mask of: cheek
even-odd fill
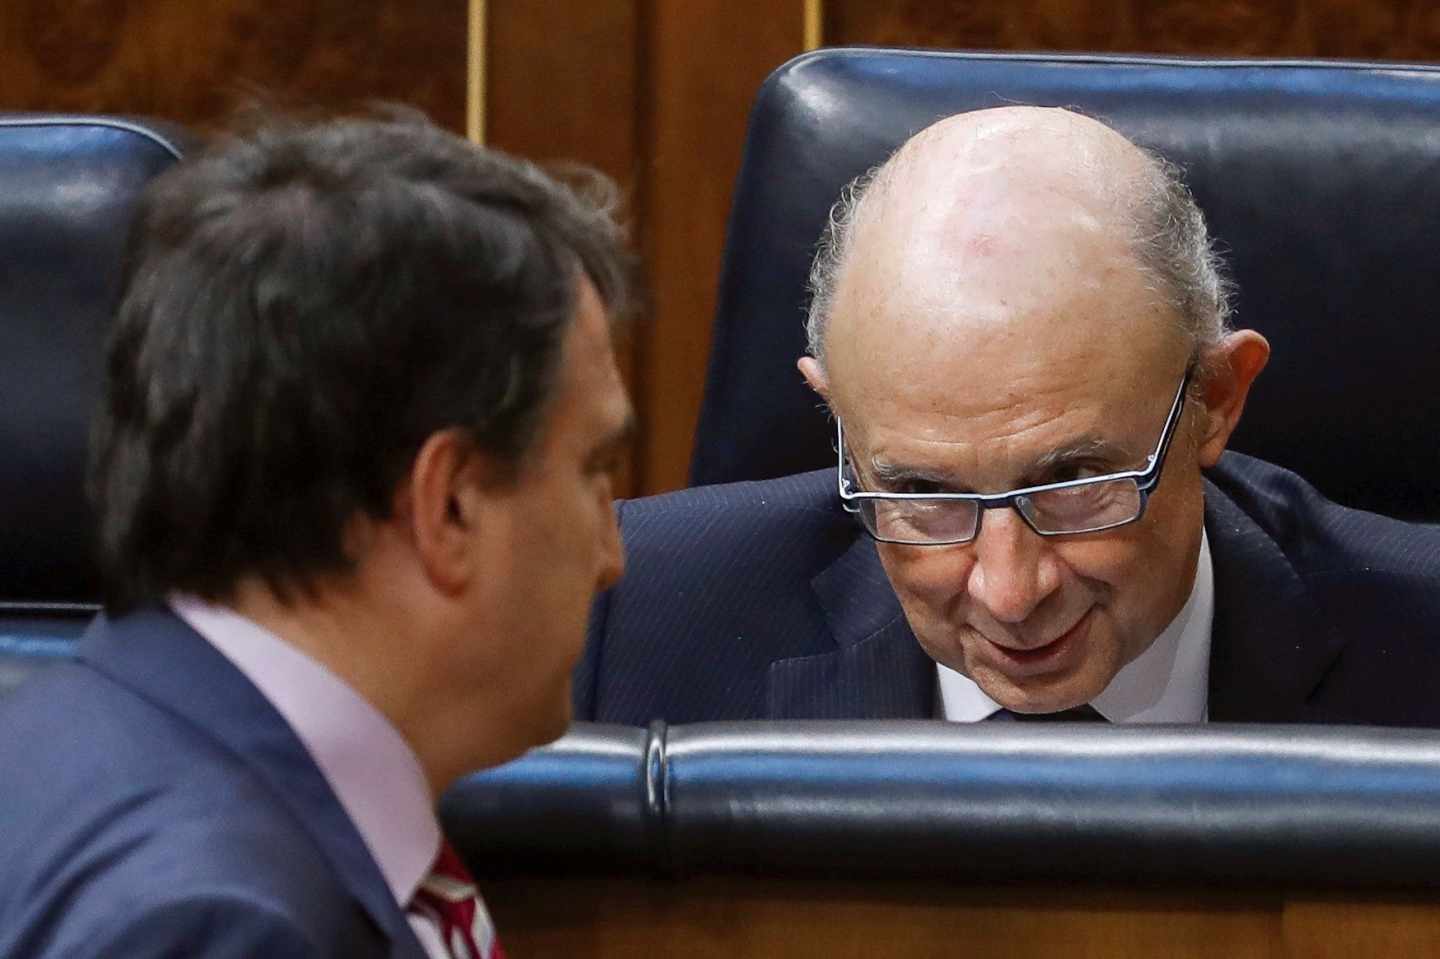
[[[1132,580],[1146,568],[1146,551],[1144,539],[1133,536],[1117,536],[1115,530],[1086,539],[1055,540],[1054,549],[1060,564],[1069,571],[1073,578],[1110,591]]]
[[[925,548],[903,547],[890,544],[877,544],[882,566],[898,596],[906,603],[907,611],[914,612],[912,607],[917,605],[928,610],[938,610],[951,605],[963,598],[973,561],[972,552],[968,547],[943,547]]]
[[[1141,650],[1169,623],[1188,597],[1200,535],[1200,511],[1179,508],[1149,513],[1141,523],[1124,529],[1125,535],[1078,549],[1070,562],[1077,575],[1105,586],[1117,629]]]

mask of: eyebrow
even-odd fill
[[[1087,437],[1048,451],[1039,457],[1021,474],[1018,482],[1011,487],[1015,489],[1042,484],[1044,475],[1062,465],[1082,461],[1099,461],[1115,465],[1116,473],[1126,468],[1122,464],[1141,461],[1147,454],[1137,454],[1130,447],[1097,437]],[[896,464],[872,457],[869,466],[875,483],[890,487],[911,483],[928,483],[957,492],[973,492],[973,488],[966,484],[957,482],[954,474],[942,469],[934,469]]]
[[[1060,465],[1082,460],[1098,461],[1113,464],[1117,471],[1125,469],[1124,464],[1137,462],[1144,459],[1149,453],[1138,453],[1127,445],[1096,437],[1089,437],[1048,452],[1037,459],[1026,475],[1042,474]]]

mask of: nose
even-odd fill
[[[598,589],[603,590],[615,585],[622,577],[625,569],[625,547],[620,533],[617,513],[618,505],[607,505],[605,518],[602,523],[601,564]]]
[[[1033,531],[1013,509],[994,509],[984,515],[980,530],[972,545],[974,561],[968,575],[967,591],[970,597],[984,607],[995,620],[1009,624],[1022,623],[1060,584],[1058,561],[1046,540]]]

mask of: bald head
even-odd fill
[[[997,265],[1025,264],[1030,280],[1004,297],[1043,295],[1045,280],[1085,279],[1079,256],[1094,258],[1098,248],[1139,272],[1171,311],[1171,326],[1201,351],[1224,334],[1225,295],[1202,219],[1176,169],[1096,120],[1057,108],[1007,107],[955,115],[931,125],[903,145],[885,164],[849,188],[835,209],[811,277],[810,353],[825,361],[827,338],[850,317],[865,323],[871,309],[835,311],[836,301],[859,286],[869,296],[905,295],[922,318],[974,298],[978,287],[994,286]]]
[[[1114,219],[1125,209],[1125,199],[1150,172],[1150,157],[1110,128],[1090,118],[1057,108],[1007,107],[955,115],[933,124],[905,143],[877,173],[856,214],[857,231],[875,223],[903,227],[905,223],[945,230],[983,229],[986,225],[975,218],[999,205],[1031,199],[1046,205],[1056,203]]]

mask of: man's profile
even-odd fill
[[[526,163],[475,147],[414,117],[309,123],[273,121],[228,137],[159,179],[145,196],[133,235],[92,444],[91,487],[99,515],[108,607],[83,640],[78,661],[34,678],[0,706],[0,761],[11,783],[0,808],[0,952],[7,956],[435,956],[499,954],[493,930],[434,816],[437,794],[463,772],[505,761],[562,733],[570,718],[570,678],[591,597],[623,570],[608,478],[631,418],[611,347],[611,318],[626,308],[626,266],[609,213]]]
[[[1328,503],[1293,473],[1224,450],[1270,350],[1258,332],[1231,328],[1225,286],[1202,216],[1177,170],[1097,121],[1062,110],[1014,107],[955,115],[919,133],[837,203],[813,270],[808,353],[799,368],[836,418],[837,462],[828,471],[622,503],[622,525],[635,575],[598,601],[576,698],[582,716],[625,722],[753,718],[941,717],[963,721],[1085,714],[1116,722],[1297,721],[1440,724],[1429,686],[1440,662],[1432,637],[1440,602],[1440,534]]]

